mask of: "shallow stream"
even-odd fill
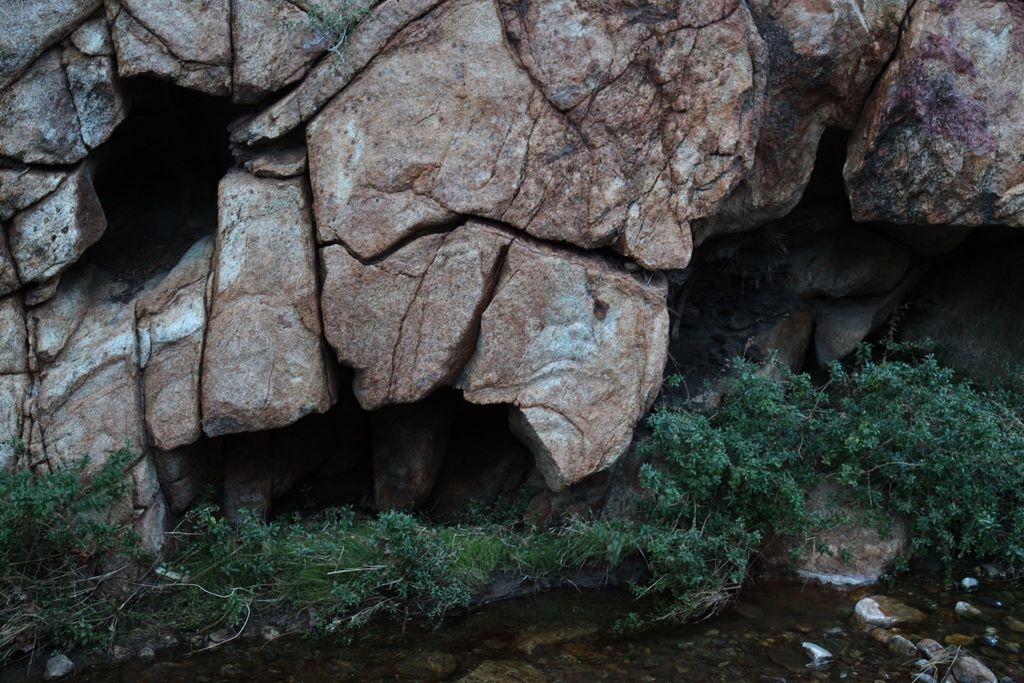
[[[1011,584],[983,580],[978,591],[968,594],[934,580],[910,578],[892,587],[840,592],[797,583],[764,583],[748,587],[734,606],[718,616],[690,626],[666,625],[640,633],[618,634],[612,629],[617,619],[636,606],[628,593],[616,591],[558,591],[496,604],[447,620],[440,629],[379,624],[352,643],[285,636],[268,640],[258,633],[201,653],[184,646],[162,652],[146,662],[135,657],[124,664],[95,666],[75,677],[74,681],[188,683],[232,681],[306,682],[423,680],[512,681],[765,681],[913,681],[916,669],[909,656],[895,654],[852,624],[853,605],[864,595],[886,594],[925,612],[925,621],[899,630],[914,642],[926,637],[940,641],[978,639],[962,651],[983,660],[997,675],[1024,682],[1024,666],[1017,651],[1024,642],[1024,614],[1024,590]],[[834,660],[822,668],[811,667],[802,643],[808,640],[832,652]],[[954,604],[963,599],[981,609],[982,616],[964,620],[954,614]]]

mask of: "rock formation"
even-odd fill
[[[999,324],[1015,304],[1014,234],[1002,256],[983,256],[968,228],[1024,225],[1024,114],[1018,73],[1024,73],[1024,11],[1016,0],[751,1],[411,0],[312,3],[304,0],[34,0],[7,8],[0,53],[0,467],[50,467],[127,447],[137,453],[131,498],[119,514],[153,537],[208,484],[219,486],[231,516],[248,506],[265,516],[273,500],[336,455],[348,470],[363,452],[322,426],[308,454],[287,441],[353,395],[370,420],[379,507],[424,504],[446,462],[447,396],[507,408],[509,428],[528,449],[549,488],[561,490],[609,468],[629,449],[635,427],[655,401],[665,371],[681,373],[694,394],[732,355],[778,353],[791,368],[841,359],[910,302],[906,338],[943,337],[942,353],[962,369],[988,377],[1024,351],[1017,328]],[[159,241],[151,216],[119,213],[107,173],[123,161],[110,143],[132,116],[134,84],[155,79],[221,99],[232,120],[222,153],[234,157],[206,219],[183,218],[175,240]],[[177,169],[173,182],[188,185],[195,169]],[[120,242],[146,246],[108,259]]]

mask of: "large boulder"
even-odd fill
[[[684,267],[691,255],[690,221],[712,212],[752,159],[764,84],[761,43],[745,5],[732,3],[651,14],[646,21],[628,23],[623,8],[560,2],[563,24],[581,27],[577,34],[546,25],[556,7],[527,7],[521,17],[511,2],[500,14],[489,0],[451,0],[408,27],[310,123],[307,134],[319,237],[324,242],[341,242],[361,258],[378,257],[427,227],[450,222],[465,214],[504,221],[535,236],[590,248],[611,245],[651,268]],[[593,73],[575,65],[581,59]]]
[[[234,100],[240,102],[254,102],[299,80],[304,76],[313,61],[340,39],[338,35],[330,35],[326,25],[319,27],[302,5],[310,4],[326,24],[332,16],[354,15],[361,5],[370,5],[370,0],[353,3],[349,0],[335,1],[323,5],[307,0],[247,0],[232,5],[231,20],[233,56],[232,73],[232,90]]]
[[[669,322],[666,307],[666,282],[660,275],[625,273],[599,256],[571,253],[520,238],[511,245],[493,299],[483,313],[476,350],[460,382],[467,400],[480,404],[509,403],[511,427],[535,454],[537,464],[551,489],[561,489],[611,465],[628,449],[635,425],[651,405],[660,388],[667,352]]]
[[[871,96],[851,138],[845,176],[855,219],[904,223],[974,225],[998,223],[1024,226],[1024,161],[1020,154],[1020,142],[1024,134],[1024,107],[1020,105],[1021,83],[1016,75],[1024,72],[1024,11],[1019,2],[922,0],[915,3],[897,52]]]
[[[301,179],[282,180],[257,178],[240,171],[232,171],[221,181],[218,200],[219,222],[213,265],[210,310],[202,369],[202,399],[203,430],[209,436],[277,428],[290,424],[307,414],[325,411],[334,401],[333,381],[322,346],[313,231],[306,193]]]
[[[22,284],[41,283],[60,274],[80,257],[82,253],[102,235],[107,225],[105,216],[93,186],[91,170],[85,163],[70,173],[49,195],[17,214],[11,221],[9,227],[9,246]]]
[[[195,442],[202,434],[200,410],[200,374],[206,318],[206,290],[214,244],[213,237],[208,237],[196,243],[158,285],[139,300],[137,308],[140,361],[143,371],[146,423],[154,445],[165,452]]]
[[[251,146],[281,139],[317,114],[326,103],[352,81],[397,33],[445,0],[383,0],[368,15],[348,32],[346,39],[335,51],[319,61],[296,87],[279,100],[252,118],[241,122],[232,132],[232,140],[237,143]],[[361,0],[350,7],[360,7],[366,0]]]
[[[176,0],[106,0],[106,9],[116,53],[120,76],[154,75],[170,79],[179,85],[215,95],[227,95],[231,87],[231,33],[229,0],[195,0],[187,2]]]
[[[385,258],[368,263],[361,262],[339,244],[322,249],[324,326],[326,336],[341,362],[356,369],[354,390],[363,408],[372,409],[388,404],[416,402],[442,386],[452,384],[472,353],[481,312],[491,296],[506,248],[514,237],[507,232],[472,221],[450,233],[425,236],[415,240]]]

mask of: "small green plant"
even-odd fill
[[[90,470],[88,461],[83,458],[62,469],[38,474],[23,470],[11,472],[0,470],[0,662],[47,640],[64,646],[97,644],[108,640],[119,602],[112,591],[105,591],[112,579],[123,577],[139,547],[133,532],[107,518],[110,512],[126,493],[126,474],[134,456],[127,449],[111,455],[100,467]]]
[[[312,2],[307,7],[308,26],[312,31],[314,38],[306,47],[323,47],[338,59],[343,59],[342,50],[347,42],[351,29],[366,17],[381,0],[334,0],[326,3]]]

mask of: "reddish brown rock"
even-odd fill
[[[233,58],[232,69],[232,89],[235,102],[254,102],[302,78],[311,64],[329,45],[324,44],[330,37],[318,35],[310,18],[297,3],[290,0],[247,0],[233,4],[231,18]],[[324,5],[324,12],[336,12],[335,8]]]
[[[466,399],[477,404],[505,403],[511,405],[510,423],[514,431],[532,450],[550,488],[561,489],[611,465],[625,452],[632,438],[634,426],[651,405],[660,387],[668,340],[668,316],[665,303],[666,283],[660,276],[648,274],[634,276],[617,269],[599,257],[569,253],[521,239],[511,245],[494,297],[483,314],[478,345],[461,381]]]
[[[322,348],[313,231],[302,180],[259,179],[239,171],[232,171],[221,181],[218,200],[219,223],[214,260],[210,310],[202,372],[202,400],[203,430],[210,436],[239,432],[272,429],[290,424],[307,414],[325,411],[334,401],[333,384]]]
[[[903,223],[973,225],[998,223],[1024,226],[1024,162],[1020,155],[1020,142],[1024,134],[1024,116],[1020,79],[1009,75],[1024,73],[1024,9],[1016,2],[923,0],[914,4],[899,49],[867,103],[851,139],[845,175],[855,220]]]
[[[324,279],[323,300],[325,335],[341,362],[356,369],[354,388],[362,407],[371,409],[392,403],[406,403],[420,400],[442,385],[451,384],[471,355],[480,314],[492,291],[505,249],[514,236],[474,221],[445,235],[430,235],[415,240],[384,259],[364,265],[339,245],[322,249]]]
[[[137,305],[138,328],[145,403],[146,423],[154,445],[165,452],[196,441],[202,434],[200,410],[200,374],[206,318],[206,300],[207,280],[213,248],[213,238],[206,238],[195,245],[185,254],[177,265],[155,288],[140,299]]]
[[[684,9],[622,27],[624,14],[606,6],[565,4],[567,25],[582,27],[578,33],[559,33],[540,23],[549,9],[528,9],[522,18],[510,6],[501,17],[487,0],[452,0],[406,28],[374,62],[312,121],[307,132],[319,239],[342,242],[360,258],[375,258],[422,229],[467,214],[501,220],[538,237],[589,247],[613,245],[649,268],[683,267],[691,256],[690,221],[712,212],[752,160],[764,83],[761,44],[745,4]],[[596,66],[589,76],[572,66],[577,57]],[[593,92],[584,104],[582,92]]]
[[[294,90],[253,118],[242,123],[232,131],[232,141],[247,145],[256,145],[279,139],[316,115],[325,104],[352,80],[385,46],[395,34],[444,1],[442,0],[384,0],[365,18],[354,26],[336,54],[329,54],[315,65]]]

